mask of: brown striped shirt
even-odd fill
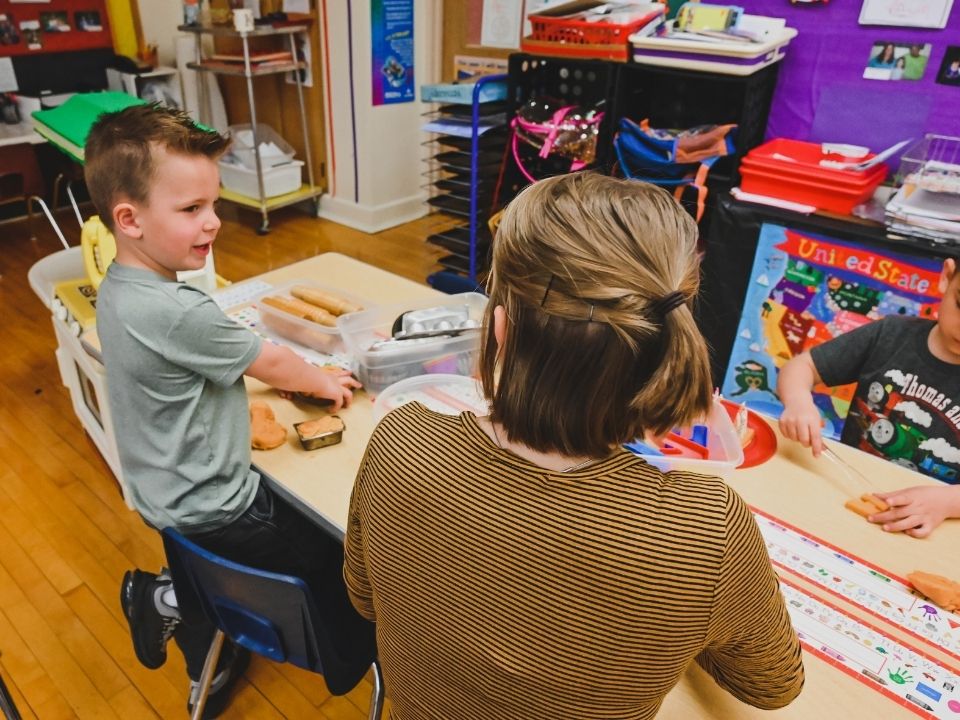
[[[413,403],[389,413],[373,434],[354,487],[346,538],[345,579],[355,607],[377,625],[378,646],[394,720],[600,718],[621,720],[651,718],[691,661],[696,660],[733,695],[757,707],[774,708],[788,704],[800,691],[804,680],[800,650],[756,524],[742,499],[719,479],[678,472],[664,474],[625,450],[577,472],[548,471],[495,446],[470,413],[450,418]]]

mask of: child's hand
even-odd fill
[[[822,420],[819,412],[811,397],[807,395],[806,399],[799,399],[786,405],[784,410],[779,419],[779,427],[782,434],[789,439],[800,442],[804,447],[812,447],[814,457],[819,457],[823,448],[823,443],[821,434]]]
[[[334,402],[331,411],[335,412],[350,405],[353,395],[352,390],[362,388],[361,383],[354,378],[348,370],[333,370],[326,369],[315,374],[315,379],[310,388],[300,391],[305,395],[320,399],[326,399]]]
[[[885,532],[903,532],[915,538],[922,538],[927,536],[946,519],[952,517],[960,517],[960,486],[918,486],[902,490],[884,493],[874,493],[891,506],[890,510],[870,515],[867,519],[871,522],[880,524]]]

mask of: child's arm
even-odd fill
[[[810,352],[804,352],[789,361],[780,371],[778,377],[778,393],[784,405],[784,410],[779,419],[779,428],[785,437],[799,442],[805,447],[811,447],[815,458],[819,456],[823,448],[821,433],[821,416],[812,398],[812,388],[821,380]]]
[[[880,524],[885,532],[903,532],[917,538],[926,537],[947,518],[960,518],[960,486],[917,486],[902,490],[876,494],[891,506],[890,510],[868,516],[868,521]]]
[[[349,406],[352,396],[351,389],[362,387],[347,371],[331,372],[321,369],[306,362],[288,348],[263,341],[259,355],[244,373],[279,390],[307,393],[316,397],[328,399],[334,401],[333,412],[344,406]]]

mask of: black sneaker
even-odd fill
[[[172,588],[172,580],[165,574],[157,575],[139,570],[125,572],[121,588],[121,605],[129,626],[137,659],[147,668],[156,669],[162,666],[166,659],[166,646],[179,621],[179,612],[162,601],[162,594]]]
[[[201,717],[204,720],[211,720],[218,717],[226,708],[229,702],[233,688],[244,674],[249,665],[251,657],[250,651],[238,645],[231,645],[227,640],[223,647],[223,654],[232,648],[233,652],[233,657],[229,665],[216,674],[213,679]],[[199,691],[199,681],[190,681],[190,694],[187,707],[188,713],[192,716],[193,710]]]

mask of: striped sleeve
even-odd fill
[[[793,629],[759,530],[746,504],[732,489],[728,489],[727,510],[728,535],[707,636],[707,646],[696,660],[724,688],[742,701],[761,709],[773,709],[785,706],[798,696],[805,681],[799,642]]]
[[[373,604],[372,589],[366,567],[362,520],[362,510],[368,500],[365,490],[366,486],[364,480],[368,457],[370,452],[369,445],[361,463],[351,496],[344,547],[344,578],[348,594],[354,607],[362,616],[371,621],[376,621]]]

